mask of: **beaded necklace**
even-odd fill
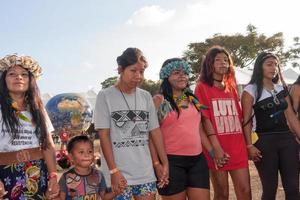
[[[196,106],[197,110],[206,109],[207,109],[207,106],[200,104],[198,100],[193,96],[190,95],[188,98],[184,92],[182,95],[178,97],[174,95],[173,94],[173,98],[175,102],[179,108],[186,108],[189,106],[185,104],[183,104],[187,101],[192,103]]]
[[[187,101],[187,96],[185,94],[181,94],[183,95],[176,97],[178,96],[173,95],[173,99],[176,104],[177,104],[178,108],[185,108],[189,107],[184,103]]]

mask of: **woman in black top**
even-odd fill
[[[285,192],[286,199],[293,200],[299,200],[299,177],[298,158],[299,146],[289,128],[293,129],[300,137],[300,124],[293,111],[287,88],[284,83],[280,70],[278,57],[271,53],[264,52],[259,54],[255,62],[252,76],[249,84],[246,86],[242,95],[243,122],[247,145],[248,155],[254,162],[259,174],[263,189],[262,200],[275,200],[278,184],[278,172],[280,173],[282,182]],[[253,143],[250,136],[252,130],[255,130],[259,138],[257,142]],[[282,85],[278,84],[280,79]],[[249,123],[252,121],[256,123]]]

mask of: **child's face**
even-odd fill
[[[88,142],[78,142],[74,147],[70,155],[72,161],[75,166],[82,167],[90,167],[94,160],[94,153],[93,146]]]

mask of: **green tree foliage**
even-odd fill
[[[117,82],[118,78],[118,76],[113,76],[115,77],[110,77],[106,79],[102,82],[101,81],[102,89],[103,89],[107,88],[113,85]]]
[[[158,93],[160,88],[160,83],[162,82],[158,81],[154,81],[145,79],[141,84],[140,87],[141,88],[148,91],[151,95],[154,95]]]
[[[191,43],[188,45],[188,49],[184,52],[184,59],[191,63],[194,73],[199,73],[200,69],[201,63],[206,52],[211,46],[215,45],[219,45],[225,47],[229,52],[233,60],[235,66],[242,68],[246,67],[252,64],[255,60],[257,54],[263,51],[267,51],[272,52],[279,56],[280,59],[283,66],[288,62],[292,62],[293,66],[298,66],[297,62],[293,62],[300,58],[300,45],[298,37],[294,38],[294,45],[286,50],[284,48],[284,41],[282,32],[276,33],[268,38],[265,34],[259,34],[254,26],[250,24],[247,27],[247,31],[246,35],[241,34],[227,35],[216,34],[211,38],[206,39],[204,42]]]
[[[144,79],[145,80],[141,83],[140,88],[141,88],[148,91],[152,95],[157,94],[159,91],[160,85],[160,81],[155,81]],[[103,89],[107,88],[113,85],[117,82],[118,78],[118,76],[113,76],[115,77],[110,77],[105,80],[102,83],[101,81],[102,89]]]

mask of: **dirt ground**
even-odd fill
[[[250,160],[249,165],[249,166],[251,181],[252,199],[255,200],[259,200],[261,196],[262,190],[261,184],[255,167],[253,163]],[[282,185],[280,179],[279,181],[279,187],[278,187],[276,200],[284,200],[284,193]],[[229,199],[232,200],[236,200],[236,198],[231,180],[229,181],[230,187],[230,195]],[[100,147],[99,144],[99,140],[95,140],[94,145],[95,143],[95,153],[98,154],[99,154]],[[211,199],[213,199],[213,190],[211,185]],[[156,200],[161,200],[161,199],[158,194]],[[61,169],[60,171],[59,169],[60,174],[62,173]],[[59,148],[58,145],[57,148]]]
[[[262,192],[262,188],[257,171],[252,161],[249,162],[250,177],[251,181],[252,199],[255,200],[259,200],[261,197]],[[282,186],[281,181],[279,181],[279,186],[277,191],[277,195],[276,199],[279,200],[284,200],[284,192]],[[236,200],[236,198],[231,180],[230,181],[230,200]],[[211,188],[211,197],[213,197],[213,191]]]

